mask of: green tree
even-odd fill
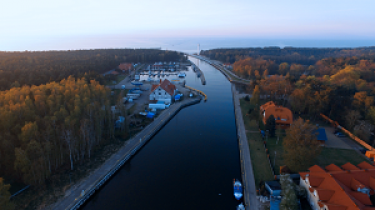
[[[272,115],[270,115],[268,119],[266,121],[265,129],[269,131],[270,137],[274,137],[275,135],[276,126],[275,117]]]
[[[5,185],[3,182],[3,178],[0,177],[0,209],[3,210],[12,210],[14,209],[14,205],[10,202],[10,197],[11,195],[9,191],[10,185]]]
[[[321,148],[320,144],[317,140],[316,134],[315,134],[317,127],[311,124],[310,124],[308,120],[306,122],[300,118],[293,122],[288,130],[286,130],[286,137],[284,137],[283,141],[284,155],[284,159],[287,165],[292,171],[297,172],[307,170],[307,168],[313,165],[315,158],[320,154]]]

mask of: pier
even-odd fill
[[[116,154],[112,155],[109,159],[93,172],[83,181],[81,183],[77,184],[67,191],[65,197],[52,206],[47,207],[46,209],[66,210],[67,209],[74,210],[78,209],[97,191],[133,156],[165,125],[183,108],[200,102],[201,97],[189,99],[173,104],[167,109],[162,112],[155,120],[127,142]]]
[[[185,85],[185,87],[191,90],[195,91],[204,96],[204,101],[207,101],[207,95],[201,91],[193,88]]]
[[[197,75],[201,80],[202,85],[206,85],[206,82],[204,74],[200,69],[201,68],[197,67],[193,62],[192,65],[191,65],[194,72],[196,72]]]

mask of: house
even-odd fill
[[[166,104],[171,104],[172,100],[176,93],[176,86],[169,81],[170,80],[165,79],[165,80],[156,85],[152,85],[151,92],[149,98],[149,100],[154,101],[162,101]]]
[[[326,133],[324,128],[318,128],[315,132],[316,135],[317,133],[317,140],[322,144],[320,145],[324,145],[328,139],[327,138]]]
[[[120,74],[116,71],[113,71],[109,74],[116,75]]]
[[[128,70],[132,70],[133,68],[133,64],[129,63],[121,63],[118,67],[119,69],[123,71]]]
[[[265,181],[265,186],[267,190],[270,194],[270,195],[275,196],[280,196],[281,190],[281,186],[279,182],[280,181],[267,181],[266,183]]]
[[[350,163],[346,163],[340,167],[334,164],[328,165],[324,169],[316,165],[309,168],[309,172],[300,172],[300,186],[305,188],[307,193],[307,198],[313,210],[375,210],[372,202],[370,199],[370,195],[374,194],[375,184],[375,167],[372,165],[364,161],[356,166]]]
[[[293,121],[293,116],[292,112],[288,108],[281,106],[276,105],[273,101],[270,101],[261,106],[260,107],[260,111],[262,116],[262,120],[265,125],[266,123],[266,122],[270,115],[273,115],[275,118],[277,128],[278,127],[285,129],[289,128],[291,124]]]

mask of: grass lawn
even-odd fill
[[[258,187],[260,181],[266,181],[274,179],[265,150],[263,145],[263,141],[260,133],[247,133],[247,137],[249,146],[251,159],[253,167],[254,174],[256,187]],[[249,102],[244,100],[245,99],[240,99],[240,104],[246,130],[251,131],[259,131],[255,120],[252,120],[246,115],[251,106]]]
[[[344,149],[328,148],[323,148],[322,152],[321,153],[318,157],[316,161],[316,164],[320,166],[324,167],[333,163],[334,164],[338,166],[340,166],[348,162],[353,163],[351,164],[356,165],[364,161],[368,161],[366,159],[355,151],[353,150]]]
[[[277,137],[273,137],[271,138],[269,137],[267,141],[267,148],[269,151],[271,162],[272,166],[274,166],[274,170],[275,174],[279,174],[280,169],[280,165],[281,166],[285,165],[283,157],[283,151],[282,138],[284,137],[280,137],[280,139],[277,143]],[[276,155],[276,159],[275,156],[275,154]],[[275,162],[275,166],[274,164]],[[276,151],[276,154],[275,153]]]
[[[242,98],[240,101],[241,111],[243,115],[244,125],[245,125],[245,129],[249,131],[259,131],[258,127],[256,123],[256,121],[250,119],[250,118],[247,114],[249,110],[249,109],[253,107],[253,105],[251,105],[249,101],[246,101],[246,100]]]
[[[356,165],[367,160],[355,151],[354,150],[330,148],[324,147],[319,155],[315,161],[315,164],[320,166],[324,168],[324,167],[333,163],[338,166],[340,166],[348,162],[353,163],[351,164]],[[274,165],[274,159],[275,161],[275,174],[279,174],[280,166],[286,165],[283,158],[283,147],[281,138],[277,145],[276,143],[277,137],[272,138],[268,138],[267,145],[269,152],[271,160],[271,164]],[[275,157],[275,150],[276,152],[276,160]],[[308,167],[304,170],[307,171]]]
[[[266,152],[263,145],[263,141],[261,135],[258,133],[248,133],[247,136],[250,152],[251,159],[254,173],[256,187],[258,188],[260,181],[265,181],[274,180],[273,174],[270,167]]]

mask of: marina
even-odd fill
[[[231,85],[222,74],[208,64],[201,62],[199,67],[211,81],[208,85],[202,85],[201,81],[193,71],[186,71],[186,84],[195,89],[204,92],[209,98],[206,103],[201,103],[182,109],[155,134],[141,150],[124,164],[108,182],[85,203],[82,209],[135,209],[206,209],[235,209],[241,202],[233,198],[233,186],[230,181],[235,177],[241,177],[240,163],[233,104],[232,99]],[[196,193],[196,189],[200,189],[200,194]],[[192,58],[193,63],[197,63],[196,59]],[[179,183],[171,186],[170,182]],[[203,197],[199,194],[207,195]]]

